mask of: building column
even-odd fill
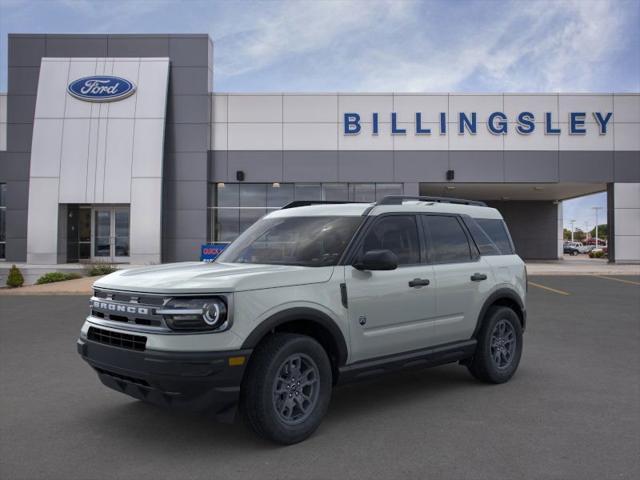
[[[557,201],[557,233],[558,231],[557,238],[557,259],[563,259],[564,251],[563,245],[564,243],[564,235],[563,212],[563,205],[562,201]]]
[[[610,262],[621,263],[640,263],[640,183],[613,183],[608,185],[608,246]]]

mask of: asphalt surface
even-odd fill
[[[463,367],[450,365],[423,371],[399,374],[339,388],[334,393],[328,415],[316,434],[304,443],[288,447],[277,447],[258,439],[240,424],[227,425],[150,406],[105,388],[76,352],[75,339],[88,306],[86,297],[64,296],[0,297],[0,479],[278,479],[282,478],[343,479],[595,479],[640,478],[640,277],[617,277],[637,284],[596,277],[535,277],[529,291],[529,320],[522,363],[512,382],[498,386],[482,385],[471,378]]]

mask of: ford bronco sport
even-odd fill
[[[499,212],[479,202],[435,197],[387,197],[375,204],[311,202],[294,202],[263,217],[241,235],[212,263],[181,263],[122,270],[96,281],[89,312],[77,343],[79,354],[93,367],[104,385],[150,403],[214,412],[221,420],[233,420],[238,405],[249,426],[262,437],[286,445],[304,440],[317,428],[328,408],[332,386],[397,369],[460,362],[476,379],[495,384],[508,381],[517,369],[522,352],[525,321],[526,272]]]

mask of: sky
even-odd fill
[[[6,91],[7,33],[208,33],[214,41],[214,90],[237,92],[294,91],[527,92],[640,92],[640,0],[556,0],[552,1],[446,0],[423,1],[395,0],[232,1],[174,0],[0,0],[0,91]],[[564,213],[584,224],[594,202],[607,203],[600,194],[596,199],[580,199],[564,203],[579,205],[578,211]]]

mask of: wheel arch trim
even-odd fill
[[[473,333],[472,338],[476,337],[481,327],[487,312],[492,305],[501,300],[505,299],[515,303],[518,307],[520,311],[515,311],[521,321],[523,333],[526,326],[526,311],[524,303],[516,291],[510,288],[500,288],[490,294],[485,301],[478,315],[476,326]]]
[[[295,321],[304,321],[313,323],[327,331],[334,341],[337,351],[337,357],[338,366],[345,365],[348,357],[348,350],[346,340],[341,330],[333,319],[325,313],[315,309],[307,307],[293,307],[275,313],[260,323],[248,336],[243,343],[241,348],[255,348],[262,339],[271,331],[284,324]]]

